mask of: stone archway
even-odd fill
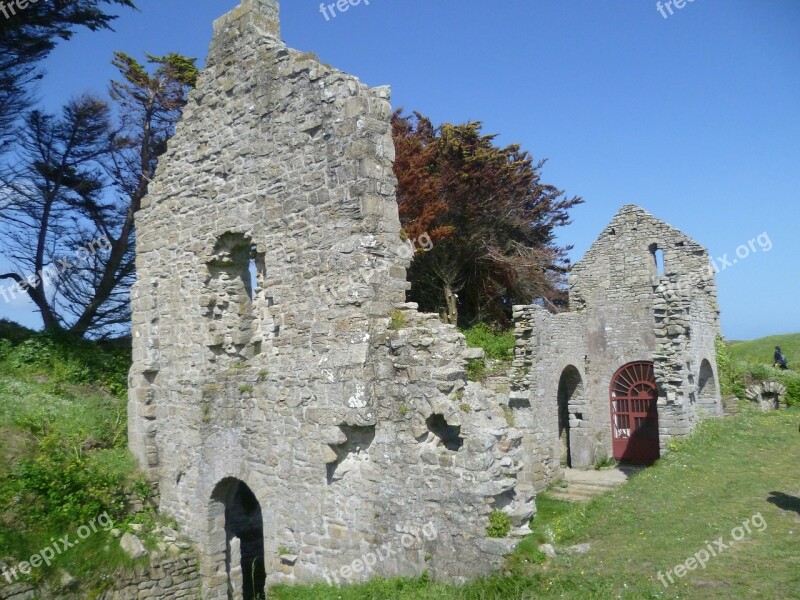
[[[719,394],[716,380],[711,363],[704,358],[701,363],[698,380],[697,391],[697,403],[708,411],[713,413],[717,412],[716,408],[718,403],[718,398]]]
[[[558,412],[558,433],[561,466],[581,468],[588,466],[592,459],[585,459],[580,451],[580,442],[581,433],[578,428],[584,420],[583,409],[583,382],[580,373],[576,367],[569,365],[562,371],[559,381],[557,396]]]
[[[266,573],[264,559],[263,517],[260,504],[251,489],[243,482],[235,478],[226,478],[216,485],[211,497],[210,510],[210,542],[212,547],[211,560],[216,561],[219,584],[228,590],[226,594],[217,592],[213,597],[231,600],[257,600],[265,598]]]

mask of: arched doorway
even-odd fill
[[[654,370],[654,363],[645,361],[627,363],[615,373],[611,381],[610,392],[613,455],[616,460],[639,464],[649,464],[659,458],[659,446],[657,400],[658,396]]]
[[[716,405],[718,401],[718,394],[716,381],[711,364],[707,359],[702,360],[699,374],[697,390],[698,403],[706,409],[713,409]]]
[[[571,417],[578,420],[582,419],[583,415],[575,411],[575,405],[577,401],[581,400],[583,389],[582,379],[578,369],[569,364],[562,372],[559,382],[557,398],[558,404],[558,431],[560,454],[560,462],[562,466],[573,467],[573,442],[571,438],[570,421]]]
[[[254,493],[244,482],[234,478],[226,478],[219,483],[212,494],[211,521],[215,530],[211,532],[211,540],[216,546],[224,542],[224,554],[221,547],[217,556],[224,559],[229,600],[257,600],[265,598],[266,573],[264,559],[263,517],[260,505]]]

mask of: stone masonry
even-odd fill
[[[101,600],[196,600],[201,595],[201,578],[199,573],[197,557],[190,551],[185,551],[173,556],[163,556],[153,557],[148,564],[114,573],[111,588],[99,593],[95,592],[91,597]],[[87,597],[88,592],[80,587],[80,581],[72,578],[65,572],[61,582],[45,584],[41,582],[23,582],[7,585],[5,579],[0,580],[0,600],[79,600]]]
[[[490,514],[500,508],[513,516],[515,526],[524,526],[534,512],[533,487],[519,482],[521,433],[508,426],[501,406],[480,384],[466,383],[465,358],[474,355],[455,328],[404,303],[409,254],[401,236],[396,200],[388,88],[371,88],[307,55],[287,48],[280,40],[276,3],[266,0],[249,0],[217,22],[208,61],[137,219],[137,282],[132,292],[134,363],[130,376],[130,448],[160,487],[160,509],[174,517],[200,550],[206,598],[227,598],[232,552],[239,547],[247,565],[264,559],[266,583],[322,580],[378,548],[392,543],[398,552],[351,576],[354,581],[374,575],[417,575],[427,569],[437,578],[460,580],[499,567],[510,542],[485,537]],[[418,535],[425,525],[436,537]]]
[[[460,581],[497,569],[535,511],[534,494],[559,477],[567,423],[572,466],[589,467],[610,452],[609,381],[615,370],[631,360],[655,361],[661,448],[673,437],[687,434],[700,416],[718,412],[714,342],[718,327],[715,290],[703,248],[637,207],[625,206],[573,272],[570,284],[574,312],[554,315],[536,306],[515,307],[517,346],[510,397],[466,378],[465,361],[482,357],[455,328],[405,302],[410,254],[401,234],[396,201],[388,87],[371,88],[303,53],[288,48],[279,38],[278,6],[273,0],[243,0],[241,5],[217,21],[207,63],[137,217],[137,282],[132,290],[134,361],[130,375],[129,446],[160,492],[160,510],[172,516],[199,550],[203,598],[252,598],[268,584],[315,581],[354,582],[375,576],[418,575],[426,570],[439,580]],[[490,539],[485,533],[491,514],[498,509],[512,517],[512,539]],[[664,249],[666,270],[661,276],[654,267],[653,248]]]
[[[533,484],[538,491],[560,479],[562,465],[585,469],[611,456],[612,429],[608,387],[616,370],[634,362],[652,362],[657,390],[658,450],[665,452],[671,439],[688,435],[700,417],[721,415],[716,359],[715,341],[719,333],[719,315],[714,277],[707,251],[687,236],[637,206],[624,206],[581,260],[574,265],[569,279],[571,312],[554,315],[537,306],[515,307],[517,347],[510,404],[516,425],[525,431],[523,443],[525,457],[536,456],[540,459],[525,463],[525,480]],[[659,272],[658,252],[663,253]]]

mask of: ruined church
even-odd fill
[[[138,280],[132,291],[134,362],[130,375],[129,444],[138,461],[157,487],[160,511],[174,518],[199,551],[204,598],[254,598],[270,584],[321,581],[356,582],[375,576],[417,576],[427,569],[436,580],[461,581],[498,569],[535,514],[535,495],[560,479],[564,467],[586,470],[607,457],[647,465],[664,453],[670,440],[688,435],[699,420],[721,412],[714,347],[719,328],[715,282],[704,247],[633,204],[622,207],[569,277],[570,312],[555,315],[536,305],[514,307],[516,349],[507,386],[467,381],[466,363],[483,358],[454,327],[406,302],[408,255],[403,250],[393,171],[390,89],[370,86],[282,43],[275,0],[243,0],[241,5],[217,21],[207,62],[136,220]],[[496,510],[508,514],[514,527],[506,539],[488,537],[487,526]]]

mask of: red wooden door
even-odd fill
[[[613,455],[616,460],[640,464],[649,464],[659,458],[659,446],[657,400],[657,391],[653,362],[633,362],[625,365],[617,371],[611,381],[610,392]]]

